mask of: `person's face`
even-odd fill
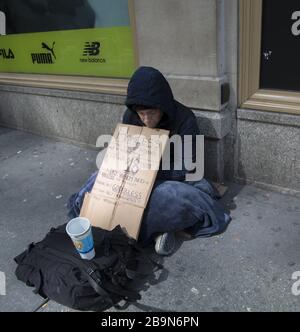
[[[147,127],[152,128],[156,128],[159,123],[160,122],[163,115],[163,113],[161,110],[157,109],[143,109],[141,110],[137,109],[137,113],[140,119]]]

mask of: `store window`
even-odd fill
[[[299,61],[300,49],[300,5],[299,0],[279,1],[263,0],[262,25],[262,38],[260,80],[260,88],[265,89],[272,89],[296,91],[300,91],[300,65]]]
[[[29,0],[25,1],[15,0],[0,0],[0,11],[5,15],[6,29],[6,36],[1,36],[0,67],[1,72],[33,73],[79,75],[126,78],[131,75],[135,65],[135,54],[127,0],[38,0]]]
[[[295,114],[300,114],[300,66],[299,62],[300,42],[300,9],[299,0],[276,1],[268,0],[240,0],[240,72],[239,97],[241,107],[261,110],[281,112]]]
[[[0,18],[1,22],[0,41],[0,73],[6,73],[56,75],[69,75],[73,77],[87,77],[129,79],[136,67],[136,57],[134,31],[133,0],[33,0],[0,0]]]

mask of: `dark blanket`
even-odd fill
[[[155,236],[161,233],[179,231],[184,230],[195,237],[208,237],[219,234],[225,231],[231,219],[225,212],[223,208],[218,201],[219,196],[211,184],[207,180],[203,179],[201,181],[195,182],[162,181],[158,179],[155,183],[143,216],[141,228],[138,242],[143,245],[147,245],[153,240]],[[94,172],[88,180],[79,191],[71,196],[68,202],[69,218],[73,218],[78,216],[82,205],[85,193],[91,191],[97,176],[98,172]]]

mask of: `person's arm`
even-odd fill
[[[131,121],[131,115],[130,113],[132,112],[128,109],[124,112],[122,120],[122,124],[128,124],[128,125],[132,124]]]
[[[179,129],[178,133],[181,137],[182,143],[181,170],[174,170],[174,162],[170,170],[162,170],[160,164],[160,169],[157,176],[157,180],[174,181],[186,181],[186,174],[192,172],[192,171],[186,169],[186,164],[184,159],[185,155],[185,143],[187,139],[192,139],[192,146],[191,161],[196,162],[196,136],[200,134],[196,118],[193,113],[182,125]],[[185,137],[187,135],[190,137]],[[176,154],[175,157],[176,159]]]
[[[86,182],[80,189],[78,192],[70,196],[67,203],[68,213],[69,218],[74,218],[79,216],[80,212],[86,192],[91,192],[92,189],[96,180],[99,171],[95,171],[89,178]]]

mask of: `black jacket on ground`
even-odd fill
[[[140,126],[145,126],[137,114],[132,108],[133,105],[141,105],[159,109],[163,112],[163,116],[157,128],[162,129],[170,130],[170,137],[176,134],[181,136],[184,143],[184,135],[191,135],[193,140],[193,152],[192,157],[194,162],[196,157],[196,143],[195,145],[196,135],[200,134],[195,115],[189,108],[178,102],[174,99],[172,91],[167,81],[160,71],[150,67],[140,67],[134,74],[131,79],[128,86],[126,105],[128,108],[124,114],[123,119],[124,124]],[[183,167],[181,171],[172,169],[172,163],[174,159],[174,154],[171,148],[170,160],[171,159],[171,171],[162,171],[160,167],[157,177],[157,179],[182,181],[185,179],[185,175],[188,171],[184,167],[184,162],[182,162]],[[184,151],[182,151],[182,158],[184,158]]]

